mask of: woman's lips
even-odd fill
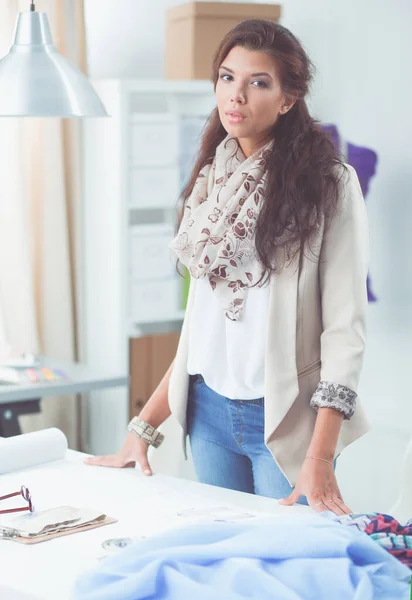
[[[226,115],[230,123],[237,124],[243,122],[246,118],[245,116],[240,113],[236,111],[230,111],[232,112],[227,112]]]

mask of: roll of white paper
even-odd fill
[[[67,439],[63,432],[56,428],[52,428],[43,430],[11,437],[9,438],[0,438],[0,474],[8,473],[61,459],[63,459],[68,447]]]

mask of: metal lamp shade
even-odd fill
[[[105,108],[90,82],[72,63],[59,53],[53,43],[46,13],[32,11],[18,14],[13,43],[8,54],[0,60],[0,117],[51,117],[74,118],[107,116]]]

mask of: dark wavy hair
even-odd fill
[[[301,248],[309,247],[313,235],[324,217],[331,218],[336,211],[339,189],[339,183],[345,168],[327,134],[323,132],[318,122],[310,116],[305,99],[313,76],[314,67],[298,39],[286,28],[271,21],[261,20],[249,20],[241,23],[226,34],[215,53],[212,69],[212,80],[216,89],[220,66],[233,48],[239,46],[248,50],[266,53],[276,61],[282,89],[285,96],[296,100],[292,108],[285,115],[279,115],[271,133],[275,142],[267,160],[267,180],[265,196],[257,222],[255,244],[260,261],[268,273],[278,271],[280,266],[275,261],[275,250],[282,246],[286,251],[284,255],[289,262],[298,255]],[[222,124],[216,107],[209,117],[202,135],[200,148],[191,177],[182,194],[183,206],[191,193],[201,168],[212,159],[218,145],[228,135]],[[183,210],[177,220],[180,226]]]

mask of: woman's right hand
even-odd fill
[[[137,462],[144,475],[152,475],[152,471],[149,464],[147,455],[149,444],[136,436],[133,432],[129,432],[125,442],[117,454],[102,456],[95,456],[87,458],[84,462],[89,465],[119,468],[133,468]]]

